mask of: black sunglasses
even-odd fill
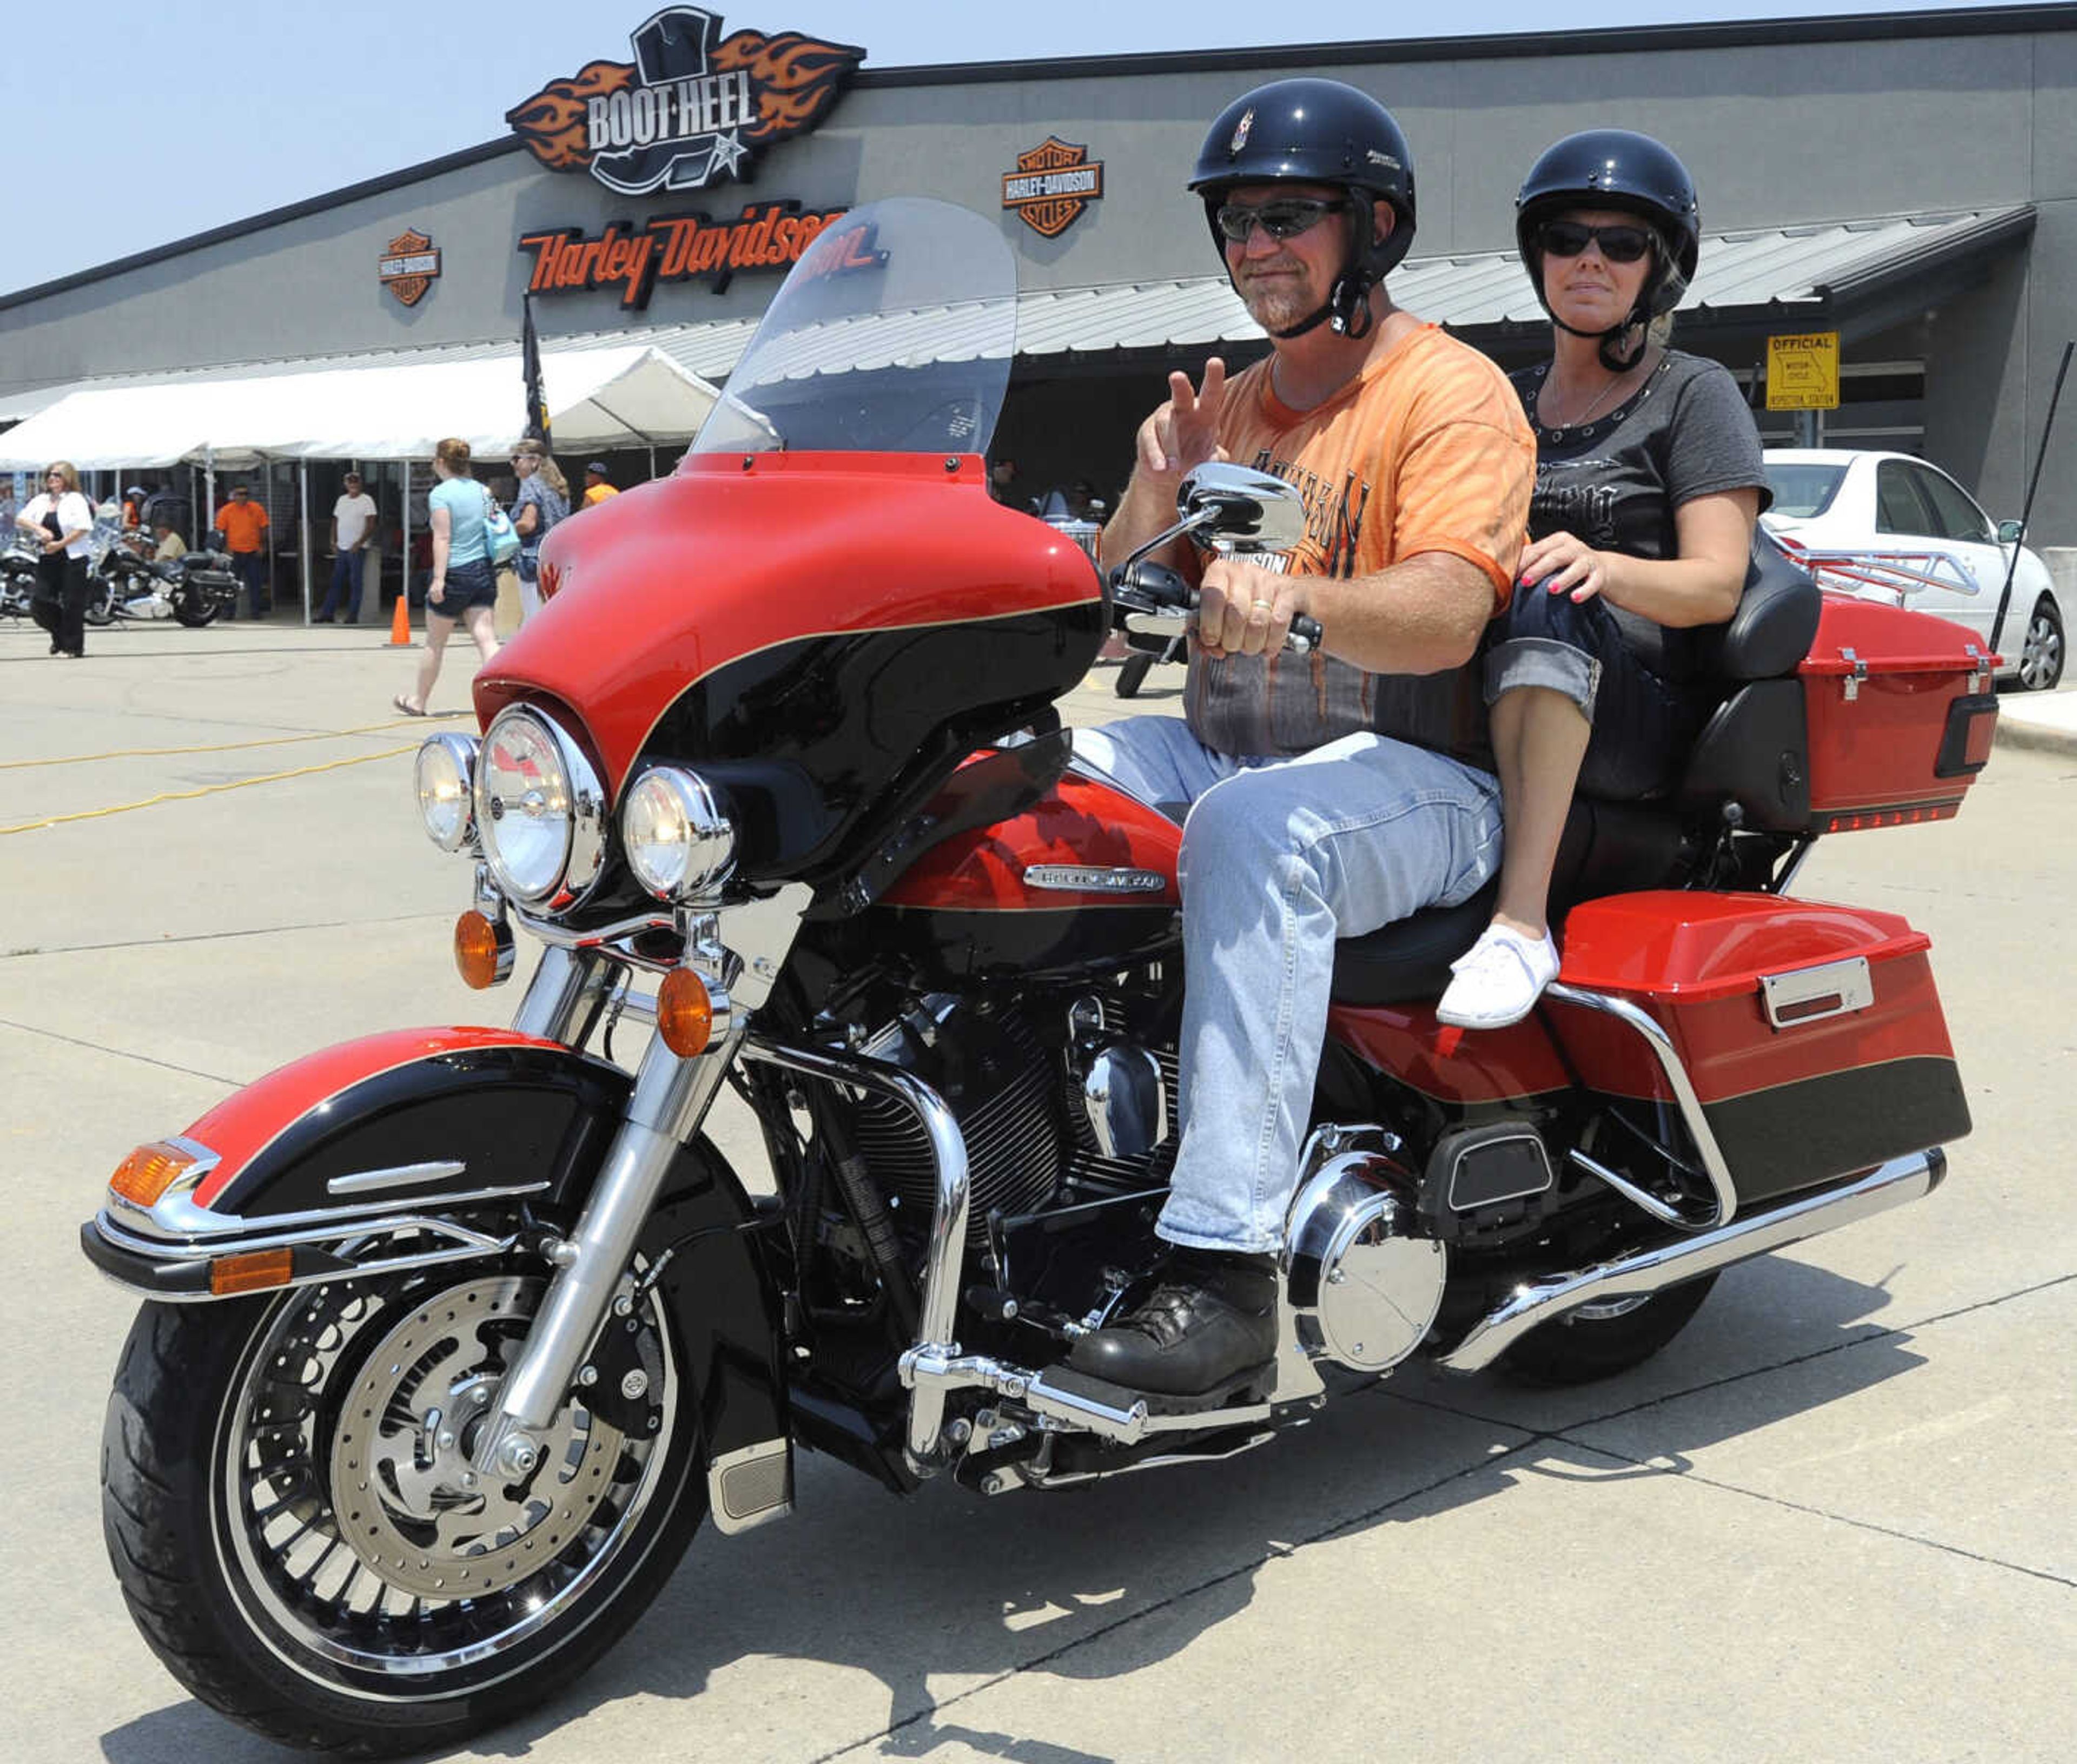
[[[1215,225],[1226,240],[1244,242],[1258,223],[1272,239],[1285,240],[1307,231],[1330,214],[1345,210],[1349,206],[1346,200],[1297,198],[1276,199],[1259,206],[1228,204],[1219,207],[1213,217]]]
[[[1601,226],[1563,220],[1546,223],[1539,230],[1538,240],[1546,254],[1566,260],[1582,256],[1590,243],[1597,244],[1604,258],[1610,263],[1626,264],[1638,261],[1651,249],[1651,235],[1642,227],[1624,223]]]

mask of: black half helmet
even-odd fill
[[[1610,209],[1634,213],[1648,223],[1660,244],[1629,324],[1644,322],[1677,306],[1696,273],[1700,240],[1699,205],[1694,182],[1677,155],[1651,137],[1628,131],[1603,128],[1574,134],[1550,146],[1535,162],[1517,193],[1516,229],[1518,250],[1539,302],[1546,310],[1538,232],[1543,223],[1571,208]]]
[[[1367,292],[1404,259],[1416,235],[1414,168],[1405,135],[1387,109],[1368,94],[1339,81],[1301,77],[1257,86],[1232,102],[1213,123],[1201,145],[1188,187],[1203,198],[1213,241],[1224,261],[1224,243],[1214,218],[1226,192],[1238,185],[1285,181],[1343,187],[1361,204],[1383,200],[1392,209],[1396,223],[1385,241],[1367,243],[1355,249],[1326,308],[1284,335],[1296,335],[1332,314],[1339,329],[1359,335],[1367,325]]]

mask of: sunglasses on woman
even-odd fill
[[[1598,245],[1604,259],[1613,264],[1629,264],[1642,259],[1651,248],[1650,233],[1641,227],[1621,223],[1601,226],[1562,220],[1546,223],[1539,230],[1538,240],[1546,255],[1567,260],[1581,256],[1591,243]]]
[[[1343,211],[1348,206],[1346,200],[1291,198],[1272,200],[1258,206],[1227,204],[1221,206],[1213,215],[1214,223],[1226,240],[1243,243],[1258,223],[1272,240],[1286,240],[1310,230],[1330,213]]]

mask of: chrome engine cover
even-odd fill
[[[1286,1295],[1301,1351],[1359,1371],[1384,1371],[1406,1357],[1424,1340],[1439,1309],[1446,1279],[1447,1257],[1442,1244],[1419,1233],[1413,1197],[1399,1167],[1369,1152],[1351,1151],[1330,1159],[1303,1184],[1287,1217]]]

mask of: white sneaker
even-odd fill
[[[1548,933],[1534,942],[1500,925],[1491,925],[1467,952],[1451,964],[1454,978],[1437,1005],[1436,1016],[1444,1024],[1469,1029],[1492,1029],[1509,1026],[1525,1017],[1559,970],[1559,952]]]

